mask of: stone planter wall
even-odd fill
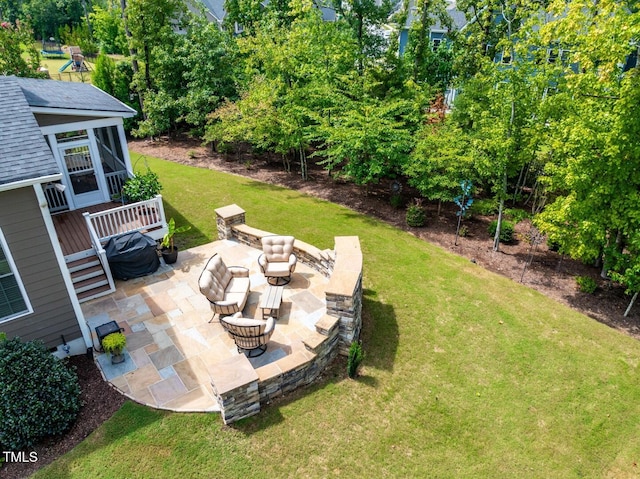
[[[335,250],[322,250],[298,240],[294,243],[294,251],[299,261],[329,278],[326,294],[327,314],[315,323],[316,332],[310,331],[308,337],[301,339],[306,350],[296,352],[255,370],[244,355],[239,355],[218,365],[210,371],[213,390],[219,404],[224,422],[230,423],[257,413],[260,407],[273,399],[314,381],[338,354],[347,355],[351,342],[358,339],[362,325],[362,255],[358,237],[335,237]],[[216,220],[220,239],[235,240],[261,250],[261,238],[273,234],[245,225],[245,211],[236,205],[230,205],[216,210]]]

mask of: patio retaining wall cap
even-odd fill
[[[334,328],[339,321],[339,318],[325,314],[317,321],[315,325],[316,329],[319,333],[324,335],[328,335],[330,331]],[[323,333],[326,332],[326,334]]]
[[[302,339],[302,340],[305,345],[311,352],[316,353],[319,346],[320,346],[330,338],[325,335],[321,334],[317,332],[311,332],[309,335]]]
[[[242,208],[235,204],[230,205],[215,209],[215,213],[219,216],[223,218],[228,218],[246,213]]]
[[[277,366],[285,373],[303,367],[311,361],[315,357],[315,353],[307,352],[297,351],[292,354],[280,359],[276,362]]]
[[[260,382],[262,382],[278,377],[282,375],[282,371],[278,365],[274,363],[271,363],[256,369],[256,373],[258,374]]]
[[[233,229],[242,233],[257,237],[259,240],[265,236],[270,236],[274,234],[263,230],[262,230],[249,226],[244,223],[241,224],[233,225]]]
[[[363,260],[358,236],[345,236],[343,237],[335,237],[335,244],[336,258],[333,273],[326,288],[326,293],[341,296],[349,296],[353,293],[362,273]]]
[[[233,390],[251,383],[258,380],[259,378],[251,364],[243,353],[233,357],[212,365],[209,369],[212,385],[218,395],[223,395]]]

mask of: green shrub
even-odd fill
[[[32,446],[43,438],[60,434],[66,431],[74,422],[80,409],[80,389],[77,375],[66,367],[64,363],[49,353],[42,342],[36,341],[22,343],[18,337],[0,342],[0,429],[0,448],[17,451]]]
[[[162,187],[156,173],[147,168],[147,172],[143,173],[138,172],[135,176],[126,180],[122,189],[122,194],[128,202],[137,202],[151,199],[161,191]]]
[[[481,199],[473,202],[470,208],[470,213],[473,215],[490,216],[498,212],[498,203],[493,199]]]
[[[504,209],[504,216],[511,220],[515,225],[522,221],[531,217],[531,215],[526,211],[521,209],[510,208]]]
[[[361,363],[364,358],[364,353],[360,342],[355,341],[351,343],[348,354],[347,370],[349,378],[354,378],[357,376],[359,367]]]
[[[577,276],[576,281],[579,291],[590,294],[592,294],[596,291],[597,287],[597,282],[593,278],[586,276]]]
[[[500,242],[509,243],[513,241],[514,235],[514,224],[506,220],[502,220],[500,231]],[[488,232],[490,236],[494,237],[497,229],[498,220],[494,220],[489,224]]]
[[[421,227],[425,225],[426,221],[426,215],[424,210],[420,204],[417,202],[412,204],[407,208],[406,217],[406,222],[408,226],[415,227]]]

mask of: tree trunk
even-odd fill
[[[130,54],[132,67],[134,74],[139,73],[139,65],[137,59],[137,49],[132,46],[132,35],[128,25],[128,19],[126,11],[127,7],[126,0],[120,0],[121,8],[121,14]],[[143,97],[142,93],[138,91],[137,93],[141,112],[143,120],[146,120],[146,114],[145,114]]]
[[[505,167],[505,171],[503,177],[503,182],[501,196],[499,206],[497,225],[495,234],[494,239],[493,251],[498,252],[500,247],[500,236],[502,223],[502,219],[504,207],[504,199],[506,195],[507,183],[507,173]]]
[[[414,71],[413,78],[417,83],[419,80],[419,73],[424,62],[425,52],[428,46],[427,44],[429,36],[429,29],[431,22],[428,5],[429,5],[428,0],[423,0],[421,7],[420,29],[418,35],[414,57]]]
[[[638,296],[639,292],[636,291],[633,296],[626,310],[625,309],[624,317],[627,317],[632,307]]]
[[[146,42],[143,49],[145,65],[144,63],[145,72],[144,70],[146,90],[151,90],[152,86],[150,72],[150,50],[149,46]]]
[[[308,181],[308,168],[306,155],[304,151],[304,149],[301,144],[299,147],[301,170],[302,179],[306,181],[307,179]]]
[[[496,231],[494,237],[493,251],[497,253],[500,249],[500,236],[502,223],[502,219],[504,206],[504,198],[501,198],[499,205],[499,209],[497,222]]]

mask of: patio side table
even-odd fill
[[[121,328],[120,328],[116,321],[111,321],[101,325],[95,328],[96,333],[98,341],[100,348],[99,352],[103,352],[102,344],[102,340],[107,336],[112,333],[125,331]]]
[[[263,294],[259,306],[262,310],[262,316],[265,320],[271,317],[278,319],[279,311],[282,301],[282,297],[284,286],[273,286],[269,285]]]

